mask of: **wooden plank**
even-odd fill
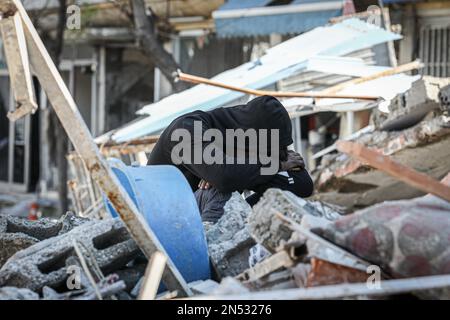
[[[439,275],[437,276],[432,276],[418,277],[406,279],[388,280],[381,280],[379,289],[375,286],[370,286],[366,283],[347,284],[331,285],[308,288],[290,289],[269,291],[253,292],[240,294],[220,295],[214,295],[196,296],[188,300],[305,300],[328,299],[335,299],[362,296],[381,296],[408,293],[425,290],[446,288],[450,287],[450,275]]]
[[[102,157],[97,146],[94,142],[86,124],[83,120],[74,100],[52,60],[24,8],[19,0],[13,0],[22,18],[29,52],[29,56],[32,68],[54,109],[76,150],[84,160],[92,177],[107,196],[124,222],[131,235],[146,256],[150,258],[154,252],[159,251],[168,256],[165,250],[154,233],[149,227],[145,220],[112,171],[109,165]],[[192,294],[187,284],[170,258],[169,256],[163,276],[163,281],[169,290],[178,290],[181,294],[188,295]]]
[[[141,289],[139,295],[138,300],[154,300],[156,296],[161,280],[162,275],[166,264],[167,258],[165,255],[158,251],[153,254],[152,258],[147,267]]]
[[[16,107],[15,111],[9,111],[7,115],[11,121],[15,121],[23,117],[29,113],[34,113],[37,109],[37,104],[35,100],[30,69],[26,42],[20,15],[17,13],[8,18],[0,20],[0,26],[10,78],[11,86],[13,90]]]
[[[289,254],[286,250],[282,250],[267,258],[253,267],[246,270],[242,273],[236,277],[238,279],[242,281],[254,281],[259,279],[283,267],[293,267],[294,263]]]
[[[434,179],[411,168],[405,166],[391,159],[391,157],[383,155],[376,151],[368,148],[358,143],[346,141],[338,141],[336,144],[339,151],[347,154],[362,162],[367,164],[379,170],[383,171],[400,180],[422,191],[432,194],[448,201],[450,201],[450,187],[449,187]]]

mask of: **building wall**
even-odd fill
[[[405,37],[400,41],[399,48],[399,59],[400,63],[406,63],[418,58],[425,64],[424,68],[420,70],[420,74],[442,77],[450,77],[450,2],[446,1],[438,1],[428,3],[421,3],[414,5],[408,5],[392,8],[394,20],[402,26],[402,35]]]

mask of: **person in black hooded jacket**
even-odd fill
[[[216,222],[223,213],[223,207],[230,197],[232,192],[237,191],[241,193],[246,190],[255,192],[245,200],[253,206],[268,188],[278,188],[290,191],[301,197],[309,197],[313,191],[313,183],[304,165],[303,159],[298,153],[288,150],[288,146],[293,143],[291,121],[286,110],[278,100],[271,96],[262,96],[252,100],[245,105],[216,109],[208,112],[196,111],[183,115],[174,120],[162,133],[149,158],[148,165],[175,165],[185,176],[195,194],[199,206],[203,221]],[[277,149],[279,156],[279,166],[274,174],[262,174],[261,169],[268,166],[258,159],[255,164],[248,161],[224,161],[220,163],[207,164],[203,161],[194,161],[194,155],[187,156],[189,161],[183,161],[175,158],[173,152],[179,142],[173,137],[177,129],[182,129],[191,135],[191,146],[194,151],[196,147],[203,151],[217,141],[206,141],[194,138],[199,134],[203,135],[208,129],[216,129],[225,137],[229,130],[243,130],[254,129],[259,132],[257,146],[260,146],[260,139],[264,138],[270,154],[274,150],[271,141],[271,135],[274,130],[278,131]],[[224,138],[222,147],[219,143],[214,150],[215,155],[221,152],[224,158],[229,157],[228,140]],[[247,160],[255,149],[247,138],[242,153]],[[232,156],[237,157],[239,147],[233,144],[234,148]],[[195,131],[195,123],[201,128],[200,132]]]

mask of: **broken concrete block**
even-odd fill
[[[275,252],[281,246],[291,238],[292,230],[284,224],[282,220],[277,217],[275,213],[279,213],[288,217],[299,223],[301,222],[304,215],[313,215],[321,219],[325,218],[329,220],[335,220],[341,216],[337,213],[316,203],[310,202],[300,198],[288,191],[283,191],[279,189],[268,189],[258,203],[253,207],[253,211],[249,218],[249,230],[255,240],[271,252]]]
[[[68,213],[59,220],[55,220],[44,218],[35,221],[31,221],[25,218],[16,217],[7,215],[0,215],[0,267],[14,254],[18,251],[22,250],[42,240],[54,237],[67,232],[89,220],[75,216],[73,213]]]
[[[0,300],[39,300],[39,295],[36,293],[28,289],[12,287],[4,287],[0,288]]]
[[[0,233],[0,267],[4,265],[9,258],[19,251],[25,249],[38,242],[36,239],[25,234],[21,233]]]
[[[230,277],[226,277],[221,281],[220,285],[211,292],[212,295],[227,295],[236,294],[247,293],[251,291],[243,285],[237,280],[234,278]]]
[[[53,237],[57,235],[61,227],[59,223],[50,219],[45,218],[35,221],[31,221],[25,218],[16,217],[10,216],[2,216],[0,219],[0,232],[7,233],[20,233],[25,234],[39,241]]]
[[[412,126],[416,124],[424,118],[426,114],[435,109],[439,109],[440,103],[438,96],[440,89],[450,84],[450,78],[439,78],[424,76],[413,83],[410,89],[404,93],[397,95],[391,102],[389,106],[389,113],[381,125],[381,130],[401,130]]]
[[[58,222],[59,226],[60,224],[60,229],[58,233],[58,235],[60,235],[66,233],[79,226],[89,221],[90,221],[90,219],[77,216],[73,213],[71,212],[67,212]]]
[[[55,289],[65,289],[68,276],[66,262],[69,257],[76,255],[73,246],[73,241],[76,240],[89,250],[104,274],[108,274],[112,271],[122,268],[130,261],[136,257],[139,252],[139,248],[130,237],[122,221],[115,219],[107,219],[109,220],[88,222],[69,232],[40,242],[26,249],[16,253],[0,270],[0,286],[13,286],[27,288],[39,292],[45,285]]]
[[[255,240],[273,253],[292,236],[292,230],[287,226],[276,215],[277,212],[290,217],[300,223],[304,212],[303,208],[295,204],[293,199],[294,195],[290,193],[277,189],[268,189],[258,203],[253,207],[253,211],[249,219],[249,230]]]
[[[250,234],[247,228],[247,220],[249,215],[252,210],[248,203],[243,199],[239,193],[234,193],[224,208],[224,214],[215,225],[209,228],[206,235],[211,260],[219,277],[236,276],[249,267],[248,262],[249,254],[249,250],[255,243]]]

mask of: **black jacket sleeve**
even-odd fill
[[[302,170],[300,171],[291,171],[278,173],[277,175],[273,176],[271,180],[252,189],[255,193],[250,196],[246,199],[248,203],[252,206],[257,203],[263,194],[266,190],[272,188],[276,188],[284,190],[289,191],[298,196],[304,198],[311,196],[313,193],[314,185],[313,187],[313,182],[307,170]]]

